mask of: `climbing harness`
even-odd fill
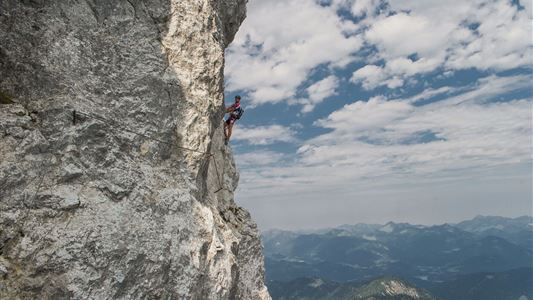
[[[231,114],[235,119],[239,120],[242,116],[244,113],[244,109],[240,106],[234,110]]]

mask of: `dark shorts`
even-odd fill
[[[232,116],[231,116],[224,122],[229,125],[233,125],[235,122],[236,120],[237,119]]]

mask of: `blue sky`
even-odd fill
[[[426,224],[459,221],[482,213],[512,216],[531,214],[532,78],[532,16],[530,2],[498,0],[447,1],[421,0],[390,1],[380,0],[251,0],[248,4],[248,16],[226,53],[226,99],[228,106],[236,94],[242,95],[246,113],[235,127],[231,143],[241,175],[236,197],[238,203],[250,210],[262,229],[277,228],[314,228],[361,222],[380,223],[392,220]]]

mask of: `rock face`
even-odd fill
[[[67,0],[55,1],[33,0],[2,0],[0,8],[0,299],[271,299],[263,283],[263,259],[257,229],[249,214],[232,202],[238,176],[230,149],[222,143],[224,49],[229,44],[245,16],[246,0]]]

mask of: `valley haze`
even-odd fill
[[[401,223],[343,225],[335,228],[319,230],[297,231],[270,230],[262,234],[264,249],[267,285],[274,300],[285,299],[358,299],[372,296],[381,299],[502,300],[533,299],[533,216],[510,218],[498,216],[478,216],[472,219],[453,224],[426,226]]]

